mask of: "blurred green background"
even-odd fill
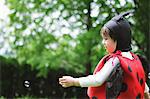
[[[86,88],[77,88],[73,87],[69,88],[62,88],[58,83],[58,78],[64,75],[71,75],[75,77],[85,76],[92,73],[95,67],[99,61],[106,53],[101,42],[102,39],[99,33],[102,26],[116,14],[130,10],[134,10],[134,14],[127,18],[131,24],[132,28],[132,44],[133,52],[140,54],[144,56],[150,61],[150,48],[149,44],[150,40],[149,23],[150,23],[149,16],[149,0],[0,0],[1,4],[0,11],[1,11],[0,16],[0,97],[3,98],[57,98],[65,99],[68,98],[74,99],[79,98],[87,98],[86,92]],[[29,87],[24,86],[26,80],[29,82]],[[2,4],[5,5],[2,8]]]

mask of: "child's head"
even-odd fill
[[[117,41],[116,41],[114,36],[108,33],[110,33],[110,32],[108,28],[104,26],[101,30],[101,34],[103,39],[103,42],[101,43],[103,43],[105,48],[108,53],[112,53],[115,52],[117,45]]]
[[[117,43],[116,48],[114,51],[114,52],[118,50],[125,51],[130,51],[131,49],[131,30],[129,22],[125,19],[122,17],[126,14],[122,14],[118,15],[114,17],[104,25],[101,31],[102,36],[105,37],[109,37],[115,41]]]

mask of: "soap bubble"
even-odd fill
[[[150,80],[150,73],[148,73],[148,77]]]
[[[30,82],[27,80],[24,81],[24,86],[27,88],[31,87],[30,86]]]

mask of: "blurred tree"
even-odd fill
[[[135,6],[135,27],[134,32],[135,30],[135,36],[134,34],[135,39],[134,39],[136,42],[140,50],[141,49],[142,51],[149,61],[150,61],[150,44],[149,46],[150,40],[150,29],[149,31],[150,25],[150,14],[147,12],[150,10],[149,1],[147,0],[134,0]]]
[[[129,10],[134,8],[134,5],[132,1],[118,0],[18,0],[7,0],[7,4],[11,11],[10,18],[10,37],[14,37],[14,40],[10,40],[10,43],[16,57],[20,63],[26,63],[32,65],[33,69],[39,70],[39,76],[46,76],[49,69],[53,69],[64,68],[67,70],[75,72],[86,72],[87,74],[92,72],[94,67],[105,53],[101,43],[100,44],[101,39],[99,34],[101,26],[116,14]]]

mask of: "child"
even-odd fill
[[[115,98],[124,99],[122,98],[129,99],[135,99],[143,98],[144,96],[144,92],[145,88],[147,93],[148,92],[148,88],[146,87],[144,71],[141,63],[138,57],[130,51],[131,49],[131,31],[129,23],[123,17],[129,14],[128,12],[116,16],[106,23],[101,30],[101,34],[103,39],[103,43],[105,48],[108,53],[108,55],[104,56],[100,61],[94,71],[93,75],[88,75],[90,76],[84,77],[74,78],[70,76],[64,76],[61,78],[59,78],[59,84],[61,84],[63,88],[64,87],[77,86],[84,87],[88,87],[88,91],[87,92],[90,99],[106,99]]]

